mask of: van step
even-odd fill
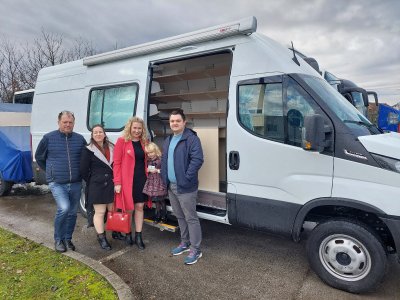
[[[144,222],[146,224],[160,229],[160,231],[164,231],[164,230],[172,232],[176,232],[177,231],[179,227],[171,224],[163,223],[153,223],[155,222],[151,219],[146,219],[145,217]]]

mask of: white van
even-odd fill
[[[204,219],[271,232],[299,241],[305,222],[316,222],[316,227],[310,232],[307,244],[308,259],[313,269],[325,282],[334,287],[356,293],[372,289],[384,276],[388,253],[400,253],[400,134],[382,134],[310,66],[283,46],[256,32],[256,18],[250,18],[157,41],[97,55],[41,70],[36,84],[32,116],[32,139],[34,152],[43,135],[56,128],[56,115],[63,110],[74,111],[76,120],[75,131],[84,135],[89,141],[89,130],[94,124],[103,123],[112,141],[119,136],[128,118],[134,115],[144,118],[154,141],[159,144],[171,133],[168,123],[169,112],[177,107],[184,110],[190,127],[197,131],[203,146],[205,162],[200,172],[200,187],[198,213]]]

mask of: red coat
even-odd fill
[[[135,155],[133,146],[130,140],[126,142],[124,138],[120,137],[117,141],[114,148],[114,163],[113,167],[114,181],[114,185],[121,185],[121,191],[120,196],[117,196],[115,201],[116,203],[116,208],[121,209],[124,201],[125,206],[125,210],[134,210],[134,200],[132,196],[133,182],[135,163]],[[147,177],[147,160],[145,156],[145,171]],[[151,200],[149,199],[147,203],[148,207],[151,207]],[[144,146],[141,142],[143,150],[144,152]]]

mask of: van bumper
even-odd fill
[[[395,245],[396,249],[397,259],[398,263],[400,263],[400,218],[398,217],[381,217],[381,220],[386,224],[390,231],[394,240]]]

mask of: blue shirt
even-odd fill
[[[176,147],[176,146],[182,137],[182,133],[178,135],[174,135],[171,139],[170,144],[168,150],[168,180],[173,183],[175,183],[177,182],[175,173],[174,162],[174,151]]]

